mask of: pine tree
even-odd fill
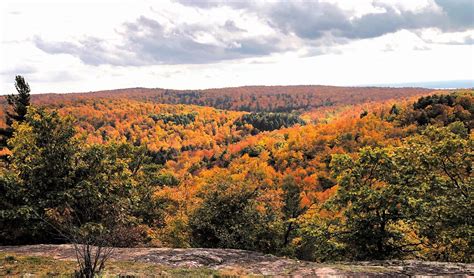
[[[24,122],[28,107],[30,104],[30,89],[29,85],[22,76],[18,75],[15,78],[15,87],[18,93],[18,95],[11,94],[6,97],[8,105],[12,108],[6,112],[6,128],[0,128],[0,148],[4,148],[7,147],[7,140],[12,137],[13,131],[12,124],[13,126],[14,121]]]

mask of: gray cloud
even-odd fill
[[[473,45],[474,45],[474,37],[465,37],[464,42],[464,44]]]
[[[436,4],[441,7],[445,14],[448,19],[442,27],[447,30],[452,29],[457,30],[459,29],[474,28],[474,1],[470,0],[435,0]]]
[[[0,75],[8,75],[6,76],[16,75],[21,74],[19,75],[31,74],[37,72],[37,68],[34,67],[29,65],[20,65],[12,67],[0,71]]]
[[[16,65],[16,66],[5,68],[7,69],[0,70],[0,80],[7,83],[14,83],[15,77],[17,75],[22,75],[26,77],[28,79],[32,76],[36,74],[39,70],[37,68],[29,65]]]
[[[257,5],[251,1],[233,0],[179,0],[175,0],[175,2],[177,2],[187,6],[192,6],[197,7],[202,9],[217,8],[215,7],[227,6],[236,9],[249,9],[250,7],[254,7]]]
[[[253,37],[246,37],[238,34],[245,33],[243,29],[238,28],[233,21],[226,21],[224,25],[216,27],[196,24],[190,25],[175,26],[171,31],[167,30],[156,20],[142,16],[134,22],[124,23],[124,30],[120,32],[123,40],[120,44],[107,47],[107,41],[97,38],[87,38],[77,43],[63,42],[47,42],[37,36],[33,41],[38,48],[50,54],[69,54],[77,57],[86,64],[94,65],[109,64],[123,66],[135,66],[153,64],[197,64],[217,62],[227,60],[268,55],[275,52],[283,51],[288,48],[282,44],[281,39],[275,36]],[[211,34],[219,40],[217,44],[201,42],[195,36],[201,32]]]
[[[439,42],[435,42],[439,44],[454,45],[474,45],[474,37],[469,36],[465,36],[462,40],[455,41]],[[428,42],[430,42],[429,40]]]
[[[125,51],[118,49],[114,49],[114,51],[110,51],[105,47],[106,41],[98,38],[88,37],[76,43],[66,42],[51,42],[45,41],[40,37],[34,37],[33,42],[36,47],[49,54],[69,54],[78,58],[86,64],[93,65],[109,64],[116,65],[137,65],[132,58],[132,60],[126,61],[130,58],[130,54]]]
[[[443,15],[433,11],[425,9],[416,13],[409,11],[399,12],[389,6],[384,5],[385,13],[380,13],[368,14],[353,20],[349,28],[336,30],[336,35],[342,36],[347,38],[356,39],[361,39],[378,37],[387,34],[396,32],[403,29],[411,30],[432,27],[441,27],[442,23],[446,20]]]
[[[37,37],[33,40],[35,46],[49,54],[68,54],[78,58],[85,64],[94,65],[107,64],[121,66],[136,66],[158,64],[195,64],[212,63],[227,60],[266,56],[270,54],[294,50],[294,44],[284,41],[293,37],[306,51],[308,55],[321,55],[329,52],[334,53],[332,46],[346,43],[352,40],[373,38],[403,30],[417,30],[425,28],[437,28],[445,32],[464,31],[474,28],[473,11],[474,0],[434,0],[439,9],[428,7],[418,11],[398,10],[391,5],[373,1],[382,12],[366,14],[358,17],[332,3],[313,1],[296,2],[288,1],[265,3],[238,1],[198,0],[200,1],[180,0],[181,4],[202,9],[212,9],[224,6],[254,14],[275,31],[275,35],[261,36],[252,36],[250,32],[239,27],[234,21],[228,20],[220,26],[201,24],[183,24],[165,28],[160,22],[152,18],[142,16],[131,22],[124,23],[122,30],[118,33],[122,39],[117,43],[98,38],[88,37],[76,42],[49,42]],[[214,38],[213,42],[202,40],[203,35]],[[472,44],[472,38],[464,40],[464,44]]]
[[[428,7],[419,11],[397,10],[390,5],[374,1],[372,5],[382,8],[384,12],[366,14],[360,17],[351,18],[351,14],[343,10],[337,5],[317,0],[300,2],[292,1],[284,1],[257,5],[253,3],[238,1],[224,1],[212,0],[208,1],[202,0],[198,1],[178,0],[180,4],[202,8],[211,8],[221,6],[229,6],[234,8],[245,9],[249,12],[254,12],[264,16],[271,25],[286,33],[293,33],[304,39],[318,39],[329,34],[336,37],[355,39],[373,38],[404,29],[411,30],[425,28],[438,28],[444,31],[461,31],[474,28],[474,0],[434,0],[441,11]]]
[[[245,32],[247,31],[243,29],[238,27],[235,22],[231,20],[227,20],[224,25],[225,30],[229,31],[230,32]]]
[[[54,42],[56,43],[47,42],[43,41],[40,37],[35,37],[33,40],[34,44],[40,49],[48,53],[58,53],[56,54],[66,53],[77,50],[77,46],[75,44],[68,42]]]
[[[295,33],[298,37],[306,39],[317,39],[322,37],[335,30],[342,30],[350,28],[350,23],[346,14],[336,6],[330,3],[308,2],[304,5],[291,2],[281,2],[265,7],[264,12],[273,26],[278,28],[285,33]]]
[[[144,17],[140,17],[136,22],[125,24],[126,28],[123,34],[125,38],[125,42],[126,48],[131,49],[133,53],[138,53],[138,58],[142,60],[142,63],[165,64],[195,64],[215,62],[225,60],[259,56],[268,55],[272,53],[281,51],[284,47],[280,46],[280,40],[276,37],[241,37],[239,36],[235,39],[228,39],[228,37],[233,37],[231,33],[239,33],[243,31],[236,27],[234,22],[227,21],[224,26],[213,27],[195,24],[176,27],[170,32],[166,32],[164,27],[158,22],[152,19]],[[219,44],[199,42],[195,36],[201,32],[213,35],[219,42]]]

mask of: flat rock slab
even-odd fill
[[[331,277],[362,277],[393,276],[439,276],[474,277],[474,264],[412,261],[396,261],[344,262],[329,264],[321,264],[273,256],[251,251],[228,249],[217,249],[195,248],[182,249],[168,248],[116,248],[112,256],[112,260],[141,262],[155,264],[170,267],[189,268],[204,267],[214,269],[239,269],[249,274],[262,275],[304,277],[308,276]],[[37,245],[15,246],[0,246],[0,252],[5,252],[33,256],[45,256],[63,260],[75,260],[74,246],[65,244],[63,245]]]

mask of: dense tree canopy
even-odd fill
[[[119,246],[155,246],[240,248],[321,261],[335,260],[418,259],[473,262],[473,219],[471,215],[473,184],[472,162],[473,156],[473,91],[466,90],[449,94],[430,95],[419,99],[404,99],[342,106],[329,110],[313,110],[300,113],[263,112],[253,113],[230,111],[192,105],[159,104],[138,99],[84,98],[79,95],[76,99],[40,106],[30,106],[23,120],[12,124],[12,137],[8,141],[9,159],[0,169],[0,243],[62,242],[55,227],[71,226],[88,233],[100,231],[112,236],[111,244]],[[181,97],[183,102],[195,103],[203,97],[202,92],[188,92]],[[234,105],[234,99],[225,95],[215,100],[218,107],[222,101]]]

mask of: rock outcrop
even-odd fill
[[[330,276],[347,277],[407,276],[446,276],[469,277],[474,275],[474,265],[470,264],[435,262],[411,261],[394,261],[344,262],[323,264],[267,255],[256,252],[242,250],[193,248],[185,249],[161,248],[116,248],[111,259],[121,261],[129,261],[149,263],[171,267],[187,268],[204,267],[214,269],[238,269],[247,274],[278,276],[318,276],[326,277]],[[72,245],[30,245],[26,246],[0,246],[0,252],[5,252],[23,255],[36,256],[46,256],[62,260],[71,260],[75,258],[74,250]]]

